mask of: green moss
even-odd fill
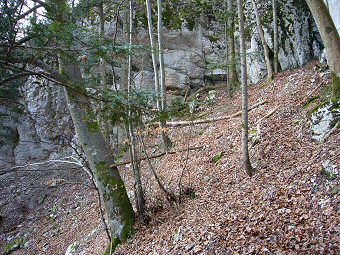
[[[3,250],[4,254],[4,255],[9,254],[13,251],[14,251],[20,248],[24,245],[25,241],[23,238],[19,237],[20,238],[17,238],[13,240],[4,246]]]
[[[106,249],[102,255],[110,255],[110,250],[112,255],[113,254],[117,246],[121,243],[119,239],[116,236],[114,239],[113,237],[111,241],[108,245]]]
[[[86,116],[85,120],[84,120],[87,127],[89,131],[94,133],[99,132],[100,132],[100,127],[97,119],[93,112],[92,112],[87,116]]]
[[[306,100],[306,101],[303,106],[303,108],[306,108],[316,101],[316,100],[320,98],[320,96],[315,96],[313,97],[312,97]]]
[[[340,99],[340,77],[339,77],[333,72],[331,73],[332,77],[332,95],[331,99],[334,103],[335,102]]]
[[[105,161],[101,161],[96,164],[96,172],[95,174],[99,180],[105,187],[105,192],[103,196],[106,201],[110,200],[113,204],[117,211],[118,210],[123,224],[123,228],[120,237],[120,241],[124,242],[133,234],[134,213],[123,182],[120,177],[118,173],[114,173],[119,170],[117,168],[111,169],[109,165]]]
[[[212,35],[208,35],[208,40],[209,38],[210,42],[214,43],[218,41],[220,39],[216,36]]]

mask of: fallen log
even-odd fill
[[[171,126],[173,127],[178,126],[182,126],[194,124],[200,124],[214,122],[222,120],[229,119],[239,116],[242,114],[242,111],[239,111],[231,115],[218,117],[214,118],[206,119],[201,119],[190,121],[182,121],[166,122],[167,126]],[[267,100],[263,100],[265,101],[261,101],[249,107],[248,111],[250,111],[257,107],[266,103],[267,103]]]
[[[149,159],[157,158],[168,154],[173,154],[186,151],[189,150],[198,150],[203,148],[203,146],[199,146],[197,147],[192,147],[179,150],[175,151],[173,151],[163,152],[155,155],[151,155],[147,157],[143,157],[139,159],[141,161]],[[131,163],[131,160],[126,161],[120,162],[110,165],[111,168],[115,167],[128,164]]]

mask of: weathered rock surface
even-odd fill
[[[46,81],[30,77],[22,87],[22,96],[20,102],[24,112],[18,113],[11,112],[3,105],[0,110],[3,113],[7,111],[8,115],[1,119],[0,123],[1,129],[1,145],[0,149],[1,153],[0,160],[2,166],[7,166],[13,164],[20,165],[38,160],[59,157],[70,150],[62,145],[69,139],[73,139],[72,123],[67,108],[66,102],[64,97],[63,88]]]
[[[311,118],[311,129],[312,139],[321,142],[323,141],[325,137],[339,120],[340,120],[340,110],[335,107],[334,107],[332,103],[328,103],[320,107],[314,112],[312,113]]]

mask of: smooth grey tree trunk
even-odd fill
[[[100,62],[100,80],[101,88],[103,92],[104,95],[108,92],[108,88],[106,74],[106,63],[105,59],[101,57],[99,60]],[[110,143],[110,136],[111,130],[110,126],[108,122],[109,121],[104,118],[103,114],[105,113],[101,112],[99,117],[101,129],[105,140],[109,143]],[[98,7],[99,17],[100,22],[99,37],[102,41],[104,39],[105,35],[105,22],[104,7],[104,3],[100,3]],[[103,111],[105,107],[104,103],[102,101],[101,106],[101,110]]]
[[[277,73],[278,73],[278,32],[277,15],[277,0],[272,0],[273,19],[273,37],[274,60],[274,72]]]
[[[114,157],[100,130],[99,125],[95,120],[88,120],[89,115],[92,111],[90,104],[87,99],[74,92],[69,89],[65,89],[65,92],[68,106],[74,125],[77,137],[86,155],[90,168],[94,175],[95,181],[102,198],[104,202],[112,239],[114,243],[124,241],[131,236],[133,229],[134,217],[134,213],[123,182],[116,166],[113,168],[109,166],[115,163]],[[81,84],[81,76],[80,69],[73,65],[67,65],[63,70],[70,82],[74,84]]]
[[[244,30],[244,23],[243,4],[243,0],[238,0],[238,11],[239,19],[240,47],[241,67],[241,71],[242,93],[242,119],[243,117],[242,126],[242,147],[243,161],[246,173],[250,176],[252,176],[254,171],[251,165],[249,157],[248,140],[248,99],[247,76],[246,53],[245,41]]]
[[[155,90],[157,98],[157,109],[161,112],[165,110],[166,104],[165,79],[163,55],[162,53],[158,53],[163,56],[157,60],[156,47],[154,40],[152,21],[152,17],[150,0],[146,0],[147,17],[148,23],[148,29],[150,41],[151,52],[154,72],[155,86]],[[171,147],[171,141],[165,133],[163,129],[165,125],[164,121],[160,121],[159,125],[162,142],[166,151]],[[163,70],[159,70],[158,65],[159,61],[163,61],[162,66]],[[158,12],[161,12],[162,8],[160,3],[158,1],[158,8],[159,8]],[[162,21],[161,18],[158,22],[158,30],[160,25],[162,27]],[[162,29],[158,33],[158,35],[161,35]],[[159,45],[159,49],[162,48],[162,45]],[[163,81],[160,80],[160,74]],[[162,37],[160,40],[162,43]],[[161,72],[161,74],[158,73]]]
[[[57,71],[47,64],[40,60],[35,60],[32,64],[44,70],[54,78],[65,86],[65,95],[68,107],[75,129],[78,140],[83,149],[95,182],[101,197],[101,199],[104,203],[107,217],[109,230],[111,235],[111,247],[115,248],[118,243],[126,241],[133,234],[134,212],[125,188],[124,182],[122,180],[117,167],[111,167],[115,162],[113,155],[101,132],[98,122],[95,118],[91,120],[90,116],[94,117],[94,113],[88,98],[83,95],[87,93],[83,89],[81,72],[79,66],[76,66],[72,60],[69,65],[59,59],[61,72]]]
[[[273,75],[272,67],[271,64],[269,54],[268,46],[265,39],[263,30],[261,24],[261,20],[257,6],[256,0],[252,0],[253,7],[256,20],[257,27],[261,42],[264,51],[264,55],[267,69],[267,76],[269,80],[271,80]]]
[[[167,104],[166,100],[166,96],[165,77],[164,56],[163,51],[163,39],[162,18],[162,2],[161,0],[157,0],[158,21],[157,23],[158,33],[158,45],[159,65],[159,73],[160,83],[159,81],[160,89],[161,105],[162,109],[161,110],[165,112]]]
[[[339,35],[337,30],[326,6],[323,0],[306,0],[307,3],[316,23],[324,45],[326,50],[327,60],[330,69],[332,74],[332,99],[336,100],[340,98],[340,40]]]

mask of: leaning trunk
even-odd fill
[[[244,28],[243,4],[243,0],[238,0],[239,27],[240,39],[240,45],[241,67],[241,71],[242,93],[242,114],[243,118],[242,127],[242,145],[243,159],[244,165],[246,172],[249,176],[253,176],[253,169],[250,162],[249,158],[248,141],[248,98],[247,77],[246,54]]]
[[[332,79],[333,77],[332,86],[332,99],[337,101],[340,97],[340,40],[339,35],[337,30],[326,6],[323,0],[306,0],[307,3],[316,23],[326,50],[327,59],[329,67],[332,73]]]
[[[271,64],[270,60],[268,47],[265,39],[263,30],[261,25],[261,21],[257,6],[256,0],[252,0],[252,2],[256,19],[257,27],[260,38],[264,52],[265,60],[266,61],[267,73],[268,79],[271,80],[272,78],[273,73]]]
[[[131,236],[133,229],[134,213],[123,182],[116,166],[113,168],[109,166],[114,164],[114,158],[101,132],[97,120],[89,120],[89,116],[92,110],[87,99],[80,96],[70,89],[65,89],[65,92],[68,106],[74,125],[77,137],[84,151],[90,167],[95,179],[96,184],[104,202],[113,244],[126,240]],[[67,66],[64,71],[71,82],[75,84],[79,84],[81,80],[80,68],[73,66]]]

